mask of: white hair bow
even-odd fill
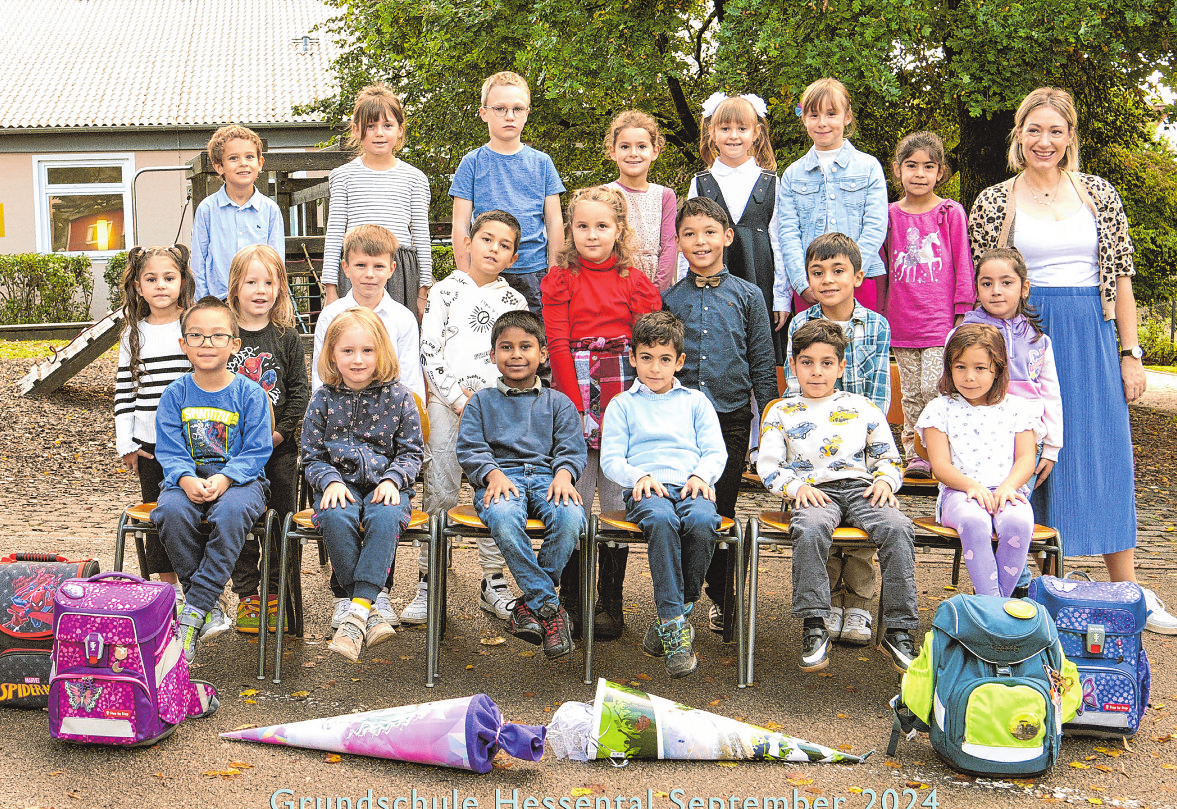
[[[703,117],[708,118],[712,116],[719,105],[729,97],[722,92],[715,92],[705,100],[702,106]],[[767,117],[767,108],[766,104],[762,98],[755,94],[748,93],[738,96],[750,104],[758,116],[762,118]]]

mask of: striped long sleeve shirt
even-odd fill
[[[142,445],[156,443],[156,412],[162,392],[172,382],[191,370],[191,364],[180,348],[181,326],[179,320],[155,326],[142,319],[137,325],[140,333],[140,365],[143,371],[136,388],[132,383],[129,343],[129,332],[125,331],[120,341],[115,393],[116,450],[121,457],[133,452]]]
[[[367,168],[359,157],[331,171],[329,176],[330,202],[328,221],[325,237],[322,279],[325,284],[338,284],[343,239],[347,230],[363,224],[378,224],[392,232],[401,247],[413,247],[419,257],[421,286],[429,286],[433,283],[428,213],[430,190],[427,178],[420,170],[399,159],[391,169],[380,171]]]

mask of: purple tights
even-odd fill
[[[964,492],[946,489],[941,506],[941,523],[956,530],[960,537],[963,555],[969,574],[977,594],[1009,597],[1016,585],[1026,561],[1034,524],[1033,510],[1028,502],[1016,501],[1008,503],[995,515],[990,515],[976,500],[969,500]],[[992,552],[992,536],[995,532],[998,538],[996,554]]]

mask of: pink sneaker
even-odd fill
[[[918,479],[932,479],[932,474],[930,464],[923,459],[917,457],[910,461],[903,473],[904,477],[908,477]]]

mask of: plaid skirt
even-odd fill
[[[629,343],[625,336],[610,339],[595,338],[570,341],[570,346],[579,387],[580,404],[584,414],[583,426],[586,443],[589,449],[599,449],[601,428],[604,412],[612,398],[632,385],[635,378],[634,370],[628,361]]]

